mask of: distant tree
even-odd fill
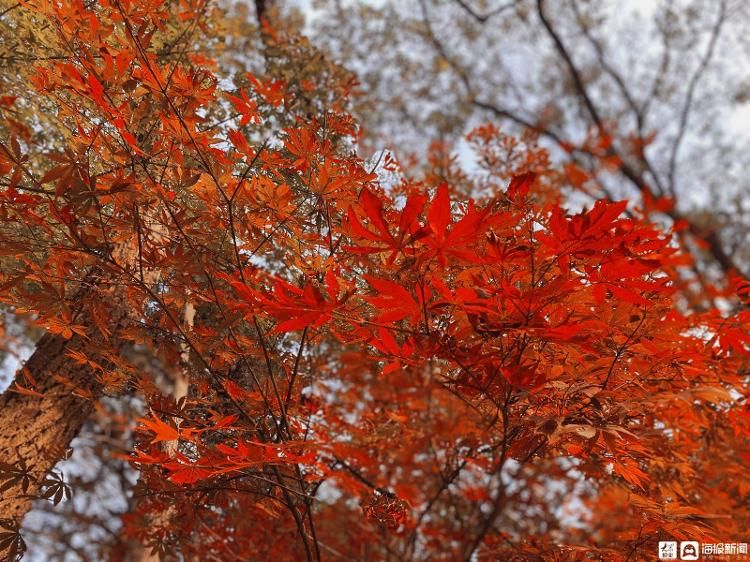
[[[357,113],[373,146],[388,145],[405,159],[435,138],[454,146],[470,128],[492,119],[512,133],[527,129],[535,131],[567,175],[566,189],[575,193],[574,200],[603,198],[639,201],[658,224],[675,224],[682,249],[694,256],[695,301],[710,307],[711,284],[736,272],[750,275],[750,256],[746,252],[749,229],[744,161],[750,139],[742,122],[747,113],[748,59],[750,52],[745,31],[750,20],[749,4],[732,0],[671,0],[643,2],[424,0],[370,3],[320,0],[311,25],[314,39],[338,60],[357,70],[363,81],[363,93]]]

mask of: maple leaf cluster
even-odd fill
[[[204,2],[36,1],[21,4],[56,30],[63,59],[36,62],[28,91],[55,101],[63,148],[54,153],[21,122],[0,146],[0,243],[3,248],[0,300],[58,337],[77,344],[68,357],[96,374],[88,387],[61,375],[59,383],[88,400],[126,391],[142,396],[146,405],[128,461],[140,473],[133,508],[124,518],[126,535],[164,554],[177,553],[185,559],[352,560],[588,559],[648,559],[660,539],[737,538],[747,525],[750,414],[747,405],[748,312],[693,311],[681,305],[681,269],[689,264],[666,234],[625,203],[603,201],[573,214],[559,205],[561,175],[538,150],[510,167],[495,166],[480,180],[483,196],[466,197],[467,178],[435,173],[410,179],[393,163],[364,162],[356,152],[357,126],[346,110],[345,95],[313,98],[315,85],[286,77],[248,75],[239,87],[228,87],[213,62],[201,55],[163,56],[150,42],[171,32],[182,37],[208,33]],[[131,360],[134,349],[151,354],[167,375],[187,377],[190,390],[177,401]],[[9,464],[0,488],[6,492],[26,477]],[[69,491],[62,481],[46,480],[48,496],[60,501]],[[723,294],[728,299],[747,299],[747,285],[740,279]],[[585,511],[567,518],[560,514],[576,498]],[[265,38],[278,50],[288,39],[280,32]],[[15,387],[33,396],[35,381],[27,377]],[[482,130],[484,144],[501,140],[498,131]],[[197,311],[193,322],[183,320],[187,304]],[[384,170],[399,180],[383,181]]]

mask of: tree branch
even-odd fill
[[[504,4],[490,11],[483,14],[478,12],[465,0],[454,0],[460,7],[474,19],[483,24],[493,17],[512,7],[517,4],[517,0],[512,1],[506,4]]]
[[[686,132],[695,92],[698,84],[711,59],[726,16],[726,0],[721,0],[719,4],[719,14],[715,24],[705,53],[689,83],[684,105],[681,112],[677,135],[670,154],[668,172],[668,187],[670,192],[674,197],[675,187],[675,177],[678,153]]]

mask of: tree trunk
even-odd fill
[[[66,340],[61,336],[48,333],[41,338],[34,352],[16,377],[19,381],[24,379],[23,370],[35,383],[32,387],[42,396],[34,396],[8,390],[0,396],[0,463],[23,469],[30,477],[25,490],[23,479],[0,494],[0,520],[13,520],[18,526],[38,495],[44,478],[61,458],[94,409],[96,400],[102,395],[99,374],[94,368],[76,361],[69,355],[78,351],[106,368],[107,362],[96,352],[104,348],[115,355],[123,345],[122,341],[103,335],[88,312],[88,300],[98,291],[95,298],[104,299],[109,316],[105,330],[115,335],[128,320],[124,291],[113,289],[108,292],[95,288],[76,295],[76,301],[82,303],[81,311],[76,319],[77,323],[86,327],[86,337],[76,334]],[[0,471],[0,485],[9,478]]]
[[[118,541],[114,543],[112,553],[108,559],[112,562],[159,562],[160,558],[158,553],[152,554],[152,548],[141,544],[136,537],[127,538],[123,533]],[[190,357],[190,348],[184,341],[181,345],[181,361],[179,367],[172,372],[173,378],[171,388],[159,388],[164,395],[171,395],[176,402],[189,395],[189,384],[188,369]],[[185,304],[183,317],[184,329],[189,331],[193,329],[196,310],[193,304],[189,301]],[[163,441],[162,446],[171,456],[177,452],[179,441]],[[139,499],[134,495],[129,498],[129,507],[126,513],[134,513]],[[180,424],[180,418],[174,418],[176,425]],[[173,560],[173,557],[169,557],[165,560]],[[123,532],[126,527],[123,523]]]

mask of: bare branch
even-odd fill
[[[689,83],[684,105],[681,112],[678,131],[670,154],[668,172],[668,187],[672,195],[674,195],[675,189],[675,179],[676,165],[678,153],[686,131],[694,97],[697,86],[707,67],[713,55],[717,41],[726,17],[726,0],[721,0],[719,4],[719,14],[715,24],[705,53]]]
[[[659,95],[664,79],[671,64],[671,39],[670,34],[666,28],[660,25],[657,25],[662,38],[663,51],[659,65],[653,82],[648,94],[644,100],[640,110],[644,120],[647,118],[652,101]],[[670,13],[673,5],[673,0],[668,0],[665,8],[666,13]]]
[[[483,24],[487,22],[491,18],[516,5],[519,1],[515,0],[503,5],[483,14],[478,12],[465,0],[453,0],[457,4],[474,19]]]
[[[558,52],[567,66],[575,85],[576,89],[581,97],[584,104],[594,123],[600,131],[604,130],[603,121],[599,112],[593,102],[584,84],[582,77],[571,56],[558,34],[552,26],[545,13],[544,4],[545,0],[537,0],[537,10],[541,21],[548,34],[553,41]]]
[[[439,55],[445,60],[458,76],[463,84],[470,98],[474,98],[473,90],[467,73],[453,58],[447,51],[444,45],[439,41],[432,28],[429,18],[427,7],[425,0],[420,0],[420,5],[422,13],[422,17],[428,37],[432,43]]]
[[[586,38],[593,48],[596,54],[598,63],[604,71],[615,83],[627,105],[634,116],[635,120],[638,138],[642,143],[644,140],[644,129],[645,121],[643,109],[638,106],[635,99],[620,73],[611,66],[607,60],[601,43],[594,37],[579,8],[577,0],[571,0],[571,4],[575,13],[579,27]],[[660,177],[656,172],[644,151],[640,156],[641,161],[652,177],[659,194],[662,194],[664,190]]]

